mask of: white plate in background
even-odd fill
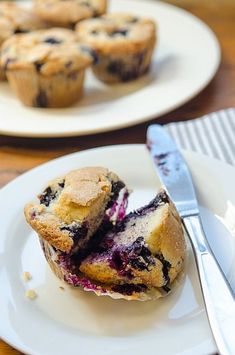
[[[47,181],[72,169],[84,166],[98,165],[105,166],[117,173],[134,190],[130,197],[129,210],[136,208],[148,202],[159,188],[159,182],[147,151],[143,145],[124,145],[94,149],[73,154],[54,160],[30,171],[14,180],[0,191],[0,211],[1,221],[0,244],[0,336],[4,340],[25,353],[33,355],[95,355],[128,355],[161,354],[204,355],[216,352],[208,324],[203,303],[194,260],[190,250],[186,268],[186,275],[180,287],[164,299],[146,302],[115,300],[105,297],[98,297],[92,293],[72,288],[64,284],[52,274],[46,262],[35,234],[25,222],[23,211],[24,205],[33,198],[45,185]],[[194,153],[183,152],[191,170],[198,196],[204,226],[213,250],[233,287],[235,286],[235,223],[235,192],[234,187],[235,171],[233,167]],[[39,296],[33,302],[25,297],[25,290],[33,287]],[[28,283],[22,281],[22,271],[29,271],[33,277]],[[61,290],[58,286],[63,286],[65,290]]]
[[[196,17],[181,9],[168,4],[156,1],[140,0],[111,0],[110,11],[129,12],[142,16],[151,17],[158,23],[158,41],[151,71],[146,75],[138,80],[128,83],[108,86],[95,79],[92,73],[88,71],[85,83],[85,91],[83,99],[74,106],[66,109],[44,109],[24,107],[17,99],[6,82],[0,82],[0,134],[7,134],[15,136],[42,137],[75,136],[108,131],[137,124],[167,113],[182,105],[195,96],[208,84],[217,71],[220,60],[220,49],[217,39],[209,27]]]

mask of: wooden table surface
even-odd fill
[[[223,2],[211,2],[206,1],[200,5],[194,1],[188,0],[188,4],[185,0],[182,7],[191,12],[206,22],[216,34],[220,42],[222,49],[222,62],[218,72],[212,82],[195,98],[180,108],[151,122],[165,123],[173,121],[184,120],[198,117],[204,114],[220,109],[235,106],[235,2],[230,4],[223,5]],[[18,175],[42,163],[59,156],[73,152],[95,147],[112,144],[137,143],[144,143],[146,130],[149,123],[145,123],[140,125],[113,132],[84,137],[65,138],[53,139],[40,139],[16,138],[5,136],[0,136],[0,188],[13,179]],[[21,353],[15,350],[4,342],[0,340],[0,355],[15,355]]]

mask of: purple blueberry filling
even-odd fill
[[[107,67],[107,71],[111,74],[119,74],[119,73],[121,70],[121,66],[122,66],[120,62],[121,61],[110,61],[110,62]]]
[[[133,218],[134,217],[143,216],[147,214],[149,212],[153,211],[157,208],[167,203],[169,203],[169,198],[166,193],[165,191],[160,191],[156,196],[149,204],[145,206],[140,208],[135,211],[128,214],[123,221],[123,223],[120,223],[120,228],[122,228],[122,224],[125,226],[129,220]],[[119,228],[119,226],[116,227]]]
[[[171,289],[169,286],[165,285],[166,286],[162,286],[162,289],[167,293],[168,293],[172,290]]]
[[[150,68],[145,65],[144,66],[144,61],[146,54],[146,50],[143,51],[132,56],[132,58],[129,65],[126,61],[122,61],[121,59],[114,60],[110,60],[110,61],[107,66],[107,72],[113,75],[118,76],[121,80],[122,81],[127,81],[132,80],[136,78],[141,74],[145,73]]]
[[[99,58],[97,52],[93,49],[85,45],[80,45],[79,48],[79,50],[81,50],[85,53],[90,55],[92,57],[93,61],[93,63],[94,65],[98,63],[99,62]]]
[[[157,254],[155,257],[160,261],[161,261],[162,265],[162,269],[163,275],[167,286],[167,284],[168,284],[170,280],[169,275],[169,270],[171,266],[170,262],[166,260],[162,254]]]
[[[63,41],[55,38],[53,37],[49,37],[45,39],[44,38],[43,42],[48,44],[55,45],[61,44]]]
[[[121,190],[122,189],[126,186],[125,185],[122,181],[116,181],[118,182],[113,182],[112,185],[111,194],[112,192],[112,197],[110,201],[108,202],[107,207],[108,208],[112,207],[112,206],[117,199]]]
[[[102,291],[103,294],[107,291],[100,286],[94,283],[85,277],[81,275],[78,268],[75,264],[73,259],[71,259],[75,256],[69,257],[70,256],[64,254],[57,251],[57,258],[56,262],[60,267],[60,268],[64,270],[66,274],[64,277],[64,280],[75,287],[79,287],[80,286],[83,288],[87,290],[94,290],[92,291],[98,290]]]
[[[40,204],[44,204],[47,208],[50,205],[51,201],[55,199],[57,196],[58,192],[57,190],[53,191],[50,186],[48,186],[39,197],[40,203]],[[65,184],[65,180],[62,180],[62,181],[58,183],[58,187],[61,189],[63,189]]]
[[[123,284],[119,285],[116,285],[112,287],[112,291],[120,293],[124,295],[126,295],[130,296],[134,293],[146,292],[147,288],[148,287],[143,284]]]
[[[68,256],[58,255],[57,263],[59,264],[60,268],[64,269],[65,273],[64,280],[68,283],[75,287],[81,287],[86,290],[93,291],[98,291],[102,293],[102,294],[106,294],[110,286],[105,287],[104,285],[102,286],[90,280],[83,276],[75,266],[71,264],[71,260]],[[111,287],[112,292],[117,292],[122,294],[131,296],[134,293],[146,292],[149,289],[143,284],[135,284],[129,283],[131,284],[127,284],[115,285]],[[165,292],[169,292],[170,289],[164,285]]]
[[[133,268],[140,270],[149,270],[150,265],[155,265],[155,262],[151,255],[151,253],[149,249],[144,245],[144,238],[142,237],[138,237],[134,243],[130,246],[127,249],[129,254],[130,260],[130,264],[131,264]]]
[[[86,290],[93,291],[98,291],[103,294],[107,294],[107,288],[104,286],[98,285],[80,274],[78,270],[77,271],[73,268],[69,262],[61,259],[61,256],[59,261],[57,261],[60,266],[65,270],[66,274],[64,277],[64,280],[71,285],[75,287],[81,287]],[[149,289],[146,285],[142,284],[137,284],[127,283],[125,284],[115,285],[111,287],[111,291],[130,296],[134,293],[138,293],[145,292]],[[160,288],[165,292],[168,293],[172,290],[167,284]]]
[[[63,182],[58,183],[59,187],[61,187],[63,189],[65,185],[65,180],[61,181]]]
[[[44,108],[48,107],[48,100],[47,95],[44,91],[40,89],[35,99],[34,104],[35,107],[39,107]]]
[[[150,251],[144,244],[144,237],[138,237],[133,243],[132,245],[125,247],[126,246],[120,247],[114,247],[114,250],[111,250],[110,254],[111,256],[109,262],[110,267],[116,269],[120,275],[125,276],[129,278],[133,277],[130,270],[130,265],[133,269],[142,270],[149,270],[150,265],[155,265],[155,262],[152,256]]]
[[[110,38],[111,37],[115,37],[116,35],[120,35],[125,37],[125,35],[126,37],[129,31],[126,29],[117,29],[109,33]]]
[[[33,221],[35,219],[37,215],[36,212],[37,211],[34,211],[30,212],[30,217]]]
[[[124,218],[126,214],[126,210],[128,202],[129,193],[127,189],[122,181],[112,182],[112,188],[111,193],[112,191],[112,197],[108,203],[107,207],[106,208],[106,218],[110,219],[114,218],[115,219],[114,224],[119,221],[120,221]]]
[[[126,208],[127,204],[127,200],[128,194],[127,192],[124,196],[124,198],[120,205],[116,202],[113,203],[112,207],[110,207],[109,211],[106,213],[109,218],[110,216],[110,218],[114,215],[118,208],[118,212],[117,219],[118,221],[122,220],[125,216]]]
[[[43,63],[37,62],[35,62],[34,65],[37,72],[40,72],[43,65]]]
[[[55,199],[57,195],[57,192],[53,191],[52,191],[51,187],[47,187],[39,197],[40,203],[40,204],[44,204],[47,208],[50,205],[51,201]]]
[[[59,254],[57,262],[61,268],[63,268],[66,273],[64,280],[75,287],[81,287],[84,289],[92,291],[99,291],[103,293],[103,294],[107,293],[107,289],[105,286],[101,286],[93,282],[80,274],[78,270],[71,264],[71,260],[67,257],[60,255]],[[124,295],[132,295],[133,293],[146,292],[147,286],[140,284],[133,284],[128,284],[116,285],[111,287],[111,291],[120,293]]]
[[[88,226],[87,223],[83,223],[82,225],[74,223],[72,223],[72,224],[64,226],[60,228],[61,231],[65,231],[64,230],[69,232],[69,234],[73,240],[73,249],[75,249],[80,239],[85,239],[87,235],[88,230]]]
[[[146,270],[148,271],[151,266],[155,265],[155,261],[151,254],[150,250],[144,245],[144,241],[143,237],[137,238],[135,242],[128,246],[119,246],[115,245],[112,236],[109,238],[105,238],[97,247],[93,249],[95,253],[90,254],[93,261],[97,257],[99,260],[103,258],[108,260],[110,267],[116,270],[120,276],[124,276],[131,280],[133,276],[131,269],[136,269],[141,271]]]

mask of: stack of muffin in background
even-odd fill
[[[156,26],[152,20],[140,18],[130,14],[120,13],[107,14],[107,0],[35,0],[31,9],[26,9],[15,3],[5,1],[0,3],[0,81],[7,78],[11,87],[23,104],[34,107],[68,107],[81,98],[86,68],[91,67],[95,76],[100,80],[106,83],[125,82],[135,79],[147,72],[151,63],[152,55],[156,40]]]

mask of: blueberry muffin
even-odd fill
[[[5,40],[11,36],[16,33],[23,33],[38,29],[45,28],[46,26],[45,22],[39,19],[39,17],[31,11],[27,9],[21,7],[13,2],[1,1],[0,4],[0,49],[2,44]],[[4,80],[6,78],[3,70],[0,65],[0,80]]]
[[[79,39],[88,44],[97,52],[98,59],[93,66],[93,71],[97,78],[107,83],[123,82],[135,79],[147,72],[150,66],[152,55],[156,40],[156,27],[154,22],[149,19],[140,18],[128,14],[114,13],[101,16],[100,18],[87,20],[80,22],[76,27],[76,31]]]
[[[57,178],[50,182],[43,192],[38,197],[40,202],[28,204],[25,208],[25,215],[27,221],[38,234],[41,239],[49,243],[51,247],[69,255],[83,252],[89,245],[90,241],[99,227],[103,230],[107,229],[125,216],[125,210],[127,201],[128,191],[124,183],[119,179],[117,175],[104,168],[96,167],[89,167],[72,171],[64,176]]]
[[[81,20],[94,17],[99,16],[105,13],[107,5],[107,0],[34,0],[34,10],[42,19],[47,21],[53,25],[73,28],[76,23]]]
[[[93,60],[92,52],[87,47],[83,46],[77,42],[74,32],[71,30],[59,28],[35,31],[27,34],[17,34],[5,41],[2,47],[1,65],[5,68],[6,75],[13,90],[21,101],[27,106],[42,107],[65,107],[72,104],[79,99],[82,93],[85,71],[86,67],[90,66]]]
[[[78,248],[74,249],[72,253],[65,253],[53,246],[48,238],[40,238],[42,247],[47,260],[54,273],[61,279],[75,287],[81,286],[84,290],[94,292],[98,295],[107,295],[113,298],[123,298],[129,300],[145,300],[157,298],[167,295],[174,285],[181,274],[186,254],[186,246],[180,218],[175,208],[166,193],[162,189],[148,205],[128,214],[123,218],[125,210],[122,208],[121,218],[116,217],[115,222],[105,226],[103,220],[90,239],[90,243],[86,243],[85,251],[81,254]],[[124,186],[124,194],[119,189],[119,199],[121,202],[125,195],[125,205],[128,194]],[[34,210],[30,212],[34,215]]]

